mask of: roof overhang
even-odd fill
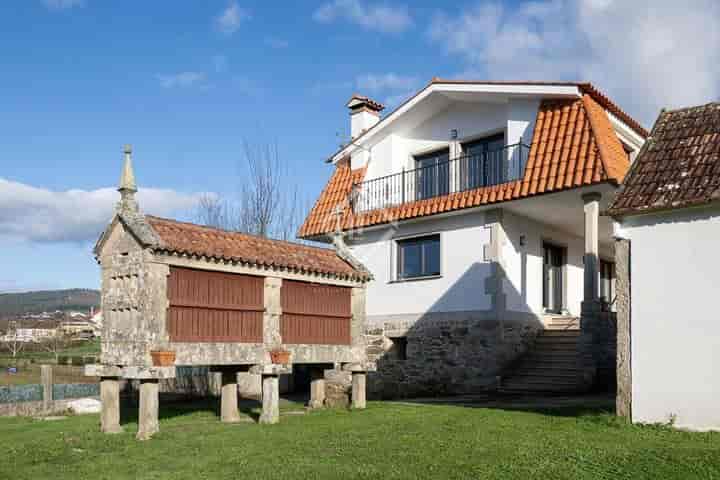
[[[442,95],[450,101],[506,101],[510,98],[569,98],[582,96],[578,83],[539,83],[481,82],[442,80],[434,80],[398,107],[372,127],[359,136],[351,143],[343,147],[327,159],[327,163],[335,163],[366,144],[371,142],[404,115],[428,100],[430,96]]]

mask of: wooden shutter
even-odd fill
[[[223,342],[262,343],[263,339],[264,277],[172,267],[168,279],[168,329],[171,342]]]

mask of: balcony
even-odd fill
[[[350,198],[350,202],[355,213],[361,213],[427,199],[484,187],[496,185],[517,180],[523,177],[530,147],[522,142],[478,154],[462,156],[430,165],[354,184]]]

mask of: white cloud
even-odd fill
[[[119,195],[115,188],[103,188],[89,191],[76,189],[58,192],[0,178],[0,239],[27,241],[47,243],[58,242],[82,242],[95,241],[112,217]],[[141,188],[137,195],[142,212],[163,216],[171,216],[175,213],[188,213],[195,207],[201,194],[186,194],[167,189]]]
[[[429,37],[444,46],[448,53],[462,57],[465,71],[462,75],[493,79],[539,80],[589,80],[606,92],[632,115],[649,126],[654,120],[660,108],[697,104],[717,99],[720,94],[720,50],[713,47],[720,44],[720,4],[714,0],[695,0],[691,2],[678,2],[674,0],[635,1],[613,0],[540,0],[525,2],[511,9],[496,1],[478,3],[475,7],[453,16],[443,12],[436,15],[429,30]]]
[[[357,89],[362,93],[384,94],[385,96],[382,101],[387,107],[392,108],[398,105],[407,98],[411,96],[420,86],[421,82],[417,77],[400,75],[393,73],[386,73],[384,74],[368,74],[357,77],[355,83]]]
[[[316,21],[323,23],[330,23],[341,19],[359,25],[368,30],[374,30],[386,33],[398,33],[406,30],[414,24],[405,5],[393,6],[374,4],[370,5],[360,0],[334,0],[324,4],[314,12],[313,17]]]
[[[70,9],[76,7],[82,7],[86,4],[84,0],[43,0],[43,4],[50,10],[61,10]]]
[[[357,77],[356,82],[357,87],[361,90],[379,91],[386,90],[411,90],[417,88],[420,83],[418,77],[408,76],[404,76],[393,73],[386,73],[384,74],[368,74]]]
[[[248,11],[240,7],[237,2],[232,1],[222,13],[215,18],[215,24],[217,29],[223,33],[230,35],[237,31],[240,27],[241,23],[249,19],[250,15]]]
[[[187,71],[174,74],[157,74],[156,78],[163,88],[173,88],[180,87],[178,88],[188,87],[202,83],[206,78],[206,74],[202,72]]]

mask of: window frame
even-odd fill
[[[393,270],[392,282],[404,282],[438,278],[442,276],[443,268],[443,251],[442,246],[443,242],[442,235],[438,232],[425,234],[401,237],[393,239],[394,246],[393,250],[394,256],[392,260]],[[436,238],[438,243],[438,273],[424,273],[422,264],[426,263],[424,256],[424,251],[421,247],[421,274],[412,276],[403,276],[403,253],[402,246],[411,242],[419,242],[423,240],[428,240]]]

